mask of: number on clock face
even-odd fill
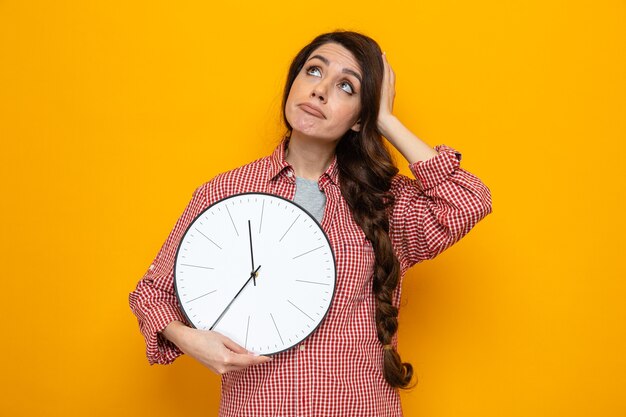
[[[326,315],[334,294],[336,275],[335,259],[328,238],[314,218],[306,211],[291,201],[273,195],[261,193],[236,194],[212,205],[194,219],[180,242],[175,263],[175,286],[180,305],[187,318],[196,328],[220,332],[247,349],[260,354],[273,354],[287,349],[301,342],[314,331]]]

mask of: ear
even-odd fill
[[[350,129],[356,132],[359,132],[361,128],[360,119],[350,128]]]

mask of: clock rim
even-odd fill
[[[337,284],[337,262],[332,244],[327,234],[322,227],[321,223],[307,210],[299,204],[287,198],[278,195],[265,192],[256,192],[253,191],[249,192],[237,193],[217,200],[208,206],[192,219],[179,241],[174,259],[173,274],[174,291],[179,305],[179,311],[183,313],[187,321],[194,329],[198,329],[189,317],[183,306],[177,286],[177,276],[176,274],[178,257],[184,240],[192,226],[202,215],[216,205],[230,199],[247,195],[260,195],[278,198],[298,207],[316,223],[327,242],[332,256],[334,268],[334,279],[329,304],[322,317],[312,330],[300,341],[284,349],[269,353],[263,353],[262,356],[272,356],[291,349],[307,340],[318,328],[326,318],[330,310],[334,300]]]

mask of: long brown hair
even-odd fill
[[[379,45],[367,35],[348,31],[336,31],[318,36],[298,53],[292,62],[288,74],[282,100],[283,119],[288,131],[292,131],[284,111],[292,84],[313,51],[326,43],[335,43],[344,47],[354,55],[362,70],[360,128],[358,132],[349,129],[337,144],[336,151],[340,180],[341,192],[351,210],[353,217],[373,246],[375,257],[373,289],[376,299],[376,325],[378,338],[384,347],[384,377],[392,387],[407,388],[414,373],[411,364],[402,362],[396,350],[392,348],[392,340],[398,329],[398,310],[393,304],[393,294],[399,282],[400,267],[389,236],[389,210],[395,200],[390,192],[391,180],[398,172],[377,128],[377,122],[384,68]]]

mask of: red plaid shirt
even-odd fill
[[[376,335],[375,322],[375,300],[372,290],[374,255],[371,244],[354,220],[340,190],[336,159],[319,179],[319,186],[327,198],[322,224],[335,253],[337,265],[337,286],[334,299],[326,318],[312,335],[298,346],[275,355],[272,361],[223,375],[220,416],[301,416],[305,417],[344,416],[402,416],[398,392],[385,381],[382,373],[383,348]],[[430,159],[410,165],[416,180],[399,175],[393,180],[391,190],[396,198],[390,222],[390,235],[401,266],[402,277],[413,264],[434,257],[464,236],[474,225],[491,211],[490,191],[478,178],[459,167],[460,154],[441,144],[435,148],[440,154]],[[196,190],[190,202],[152,264],[129,297],[131,309],[137,317],[147,345],[147,356],[150,363],[168,364],[183,353],[159,333],[173,320],[187,322],[179,307],[173,286],[173,268],[177,247],[183,234],[192,220],[207,207],[218,200],[241,192],[267,192],[293,200],[295,192],[295,178],[293,169],[284,159],[284,141],[271,155],[234,170],[219,175]],[[395,305],[399,304],[401,289],[400,284],[395,293]]]

